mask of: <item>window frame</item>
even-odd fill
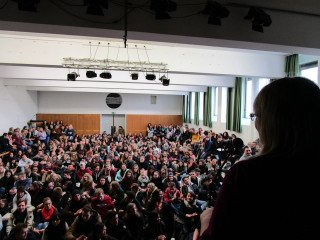
[[[317,68],[318,72],[317,70],[317,78],[315,82],[313,79],[309,79],[319,85],[319,64],[318,60],[314,60],[316,61],[313,61],[305,63],[299,65],[299,74],[301,77],[305,77],[303,76],[302,75],[302,71],[305,70],[313,68]]]

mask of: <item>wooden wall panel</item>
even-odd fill
[[[100,134],[100,115],[98,114],[37,114],[36,116],[37,120],[45,120],[49,122],[52,121],[63,121],[63,123],[68,124],[72,124],[77,134],[82,135]]]
[[[171,125],[169,124],[176,125],[182,125],[182,115],[133,115],[130,114],[126,115],[126,133],[130,133],[134,134],[134,133],[138,134],[141,132],[144,136],[146,133],[147,124],[150,123],[153,125],[157,124],[166,125]]]

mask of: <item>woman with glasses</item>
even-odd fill
[[[293,78],[285,78],[274,81],[262,89],[254,101],[254,112],[252,116],[263,147],[258,155],[244,161],[240,161],[233,165],[225,177],[213,210],[209,209],[202,214],[200,239],[271,239],[275,238],[295,240],[300,239],[312,239],[319,234],[318,225],[313,219],[318,216],[315,211],[319,206],[319,200],[315,191],[319,188],[318,168],[312,167],[320,160],[317,152],[320,147],[318,136],[320,132],[320,90],[318,86],[308,79],[297,77]]]

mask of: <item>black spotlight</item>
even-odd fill
[[[229,10],[224,6],[217,2],[210,0],[208,0],[206,3],[205,7],[201,12],[202,14],[209,15],[208,22],[208,24],[217,25],[221,25],[221,19],[229,16]]]
[[[104,72],[100,73],[100,78],[109,79],[113,78],[112,77],[111,73],[109,72]]]
[[[167,13],[169,12],[176,11],[177,7],[177,3],[171,0],[151,0],[151,2],[150,9],[154,11],[155,13],[155,19],[161,19],[159,20],[165,19],[169,19],[172,17]]]
[[[169,79],[164,75],[159,78],[159,79],[162,83],[163,86],[169,86],[170,82],[170,79]]]
[[[84,0],[84,5],[89,7],[87,9],[87,14],[100,16],[104,16],[103,10],[102,8],[108,9],[108,0]]]
[[[170,79],[164,79],[162,82],[163,86],[169,86],[170,83]]]
[[[260,8],[254,7],[250,7],[247,16],[244,17],[244,19],[253,21],[252,22],[252,29],[253,31],[264,32],[263,27],[267,27],[271,25],[272,22],[271,17]]]
[[[132,80],[138,80],[139,75],[137,74],[139,73],[132,73],[131,76]]]
[[[72,72],[68,74],[67,75],[67,80],[70,81],[75,81],[78,76],[79,78],[79,74],[76,73],[76,72]]]
[[[146,79],[152,81],[156,79],[156,75],[154,74],[146,74]]]
[[[93,78],[97,77],[97,74],[93,71],[89,70],[91,71],[87,71],[86,74],[87,78]]]
[[[18,4],[18,9],[22,11],[29,11],[36,12],[37,10],[36,5],[41,1],[39,0],[15,0]]]

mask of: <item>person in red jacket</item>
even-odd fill
[[[175,212],[178,213],[179,211],[180,204],[183,199],[183,195],[182,194],[176,187],[174,182],[169,182],[167,187],[164,193],[164,202],[165,202],[170,205]]]
[[[83,162],[80,163],[80,168],[77,172],[77,180],[80,181],[85,173],[90,173],[88,174],[92,175],[92,171],[88,168],[86,168],[86,164]]]
[[[109,195],[105,194],[102,188],[97,188],[95,194],[95,198],[94,196],[91,200],[91,205],[94,210],[98,212],[101,216],[102,220],[105,220],[108,210],[110,210],[114,209],[115,205],[114,206],[114,201]]]

